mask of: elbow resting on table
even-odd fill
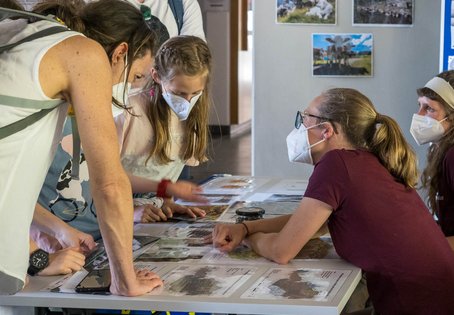
[[[295,256],[288,252],[288,250],[287,246],[272,245],[272,246],[269,259],[279,264],[284,265],[289,263],[294,257]]]

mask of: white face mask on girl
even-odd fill
[[[443,135],[445,131],[441,123],[442,122],[447,119],[447,117],[439,121],[430,117],[414,114],[411,123],[410,132],[417,143],[420,145],[427,144],[425,143],[438,141]]]
[[[202,95],[203,91],[194,96],[188,101],[184,98],[167,91],[163,87],[163,92],[162,94],[164,99],[172,110],[173,110],[179,119],[183,121],[187,119],[192,109],[197,102],[201,95]]]
[[[294,128],[289,134],[286,139],[289,159],[292,162],[296,162],[305,163],[313,165],[313,160],[311,154],[311,148],[321,143],[327,139],[323,139],[311,145],[310,145],[309,141],[308,130],[315,127],[321,125],[319,124],[306,128],[303,126],[298,129]]]

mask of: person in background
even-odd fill
[[[287,137],[288,153],[291,161],[311,164],[315,166],[301,203],[292,215],[237,224],[218,224],[213,231],[213,244],[222,251],[230,251],[243,240],[257,253],[280,264],[286,264],[295,256],[312,236],[327,222],[334,246],[339,256],[362,269],[367,279],[367,286],[373,306],[378,314],[422,314],[452,314],[454,302],[450,295],[454,287],[454,253],[414,188],[417,182],[416,157],[393,118],[378,113],[369,99],[354,89],[334,88],[325,91],[315,98],[303,112],[297,112],[295,128]]]
[[[421,176],[422,182],[422,187],[425,188],[428,194],[428,200],[429,206],[437,217],[439,225],[454,250],[454,87],[454,71],[450,70],[441,73],[427,82],[424,87],[417,89],[419,108],[418,112],[413,115],[410,131],[418,145],[430,143],[427,156],[427,164]]]
[[[126,0],[138,8],[142,6],[150,7],[151,14],[159,19],[167,28],[170,38],[179,35],[190,35],[197,36],[205,40],[205,36],[203,28],[203,21],[200,6],[197,0]],[[171,6],[176,7],[181,6],[183,7],[175,9],[176,12],[182,11],[182,18],[176,14],[173,13]]]
[[[0,94],[12,98],[24,98],[37,101],[60,100],[65,103],[52,110],[43,118],[23,129],[0,140],[1,164],[0,175],[0,248],[3,254],[0,264],[0,294],[11,294],[21,289],[25,285],[29,258],[29,229],[37,198],[55,149],[61,137],[61,129],[70,103],[73,107],[92,182],[91,188],[98,210],[100,227],[111,265],[112,283],[110,289],[112,293],[130,296],[143,294],[162,284],[158,276],[147,270],[135,271],[132,260],[132,203],[130,183],[120,164],[118,143],[112,116],[112,85],[122,82],[114,69],[125,69],[130,61],[138,57],[151,58],[151,49],[142,49],[153,42],[151,34],[140,12],[128,3],[118,0],[102,0],[86,4],[82,1],[49,1],[41,3],[39,13],[53,12],[58,22],[39,19],[7,19],[0,23],[1,45],[14,43],[27,36],[63,23],[70,29],[65,31],[26,42],[10,49],[0,55],[0,66],[3,70],[0,74]],[[124,45],[118,50],[102,46],[103,42],[97,38],[104,30],[99,29],[100,14],[108,20],[129,21],[128,29],[119,27],[123,23],[111,23],[118,26],[104,36],[113,36],[119,33],[128,33],[128,38],[132,35],[134,45]],[[0,127],[5,127],[40,110],[15,107],[4,103],[0,101]],[[145,55],[136,55],[141,51]]]

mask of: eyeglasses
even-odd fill
[[[307,126],[306,125],[307,119],[308,117],[312,117],[318,119],[322,121],[330,121],[330,119],[328,118],[315,115],[311,114],[305,112],[297,111],[295,119],[295,128],[298,129],[299,129],[301,125]]]

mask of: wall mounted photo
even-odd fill
[[[277,23],[307,24],[319,24],[336,25],[337,0],[276,0],[276,19]]]
[[[369,33],[356,33],[352,34],[344,33],[314,33],[312,36],[312,46],[313,56],[312,60],[313,66],[313,76],[354,76],[371,77],[373,74],[373,35]]]
[[[353,25],[382,26],[390,26],[394,27],[399,26],[413,26],[414,0],[353,0]]]

